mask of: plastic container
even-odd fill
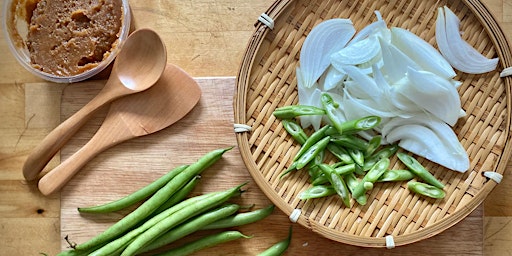
[[[2,28],[10,50],[21,65],[33,74],[48,81],[59,83],[70,83],[82,81],[92,77],[104,70],[114,60],[123,44],[130,32],[131,15],[128,0],[122,0],[123,16],[123,20],[121,30],[119,36],[118,41],[114,46],[107,58],[106,58],[94,68],[87,70],[82,73],[70,76],[60,76],[47,73],[33,67],[30,59],[30,55],[25,42],[29,24],[30,17],[28,17],[27,8],[25,7],[28,0],[5,0],[3,8],[3,12]]]

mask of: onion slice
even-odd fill
[[[355,29],[350,19],[341,19],[331,19],[321,22],[313,28],[306,38],[300,52],[300,64],[304,82],[304,86],[308,88],[312,87],[315,83],[330,65],[330,55],[334,52],[341,50],[348,43],[355,33]]]
[[[405,29],[396,27],[391,27],[391,42],[407,55],[426,71],[429,71],[447,79],[454,78],[456,74],[449,62],[430,44],[415,34]]]
[[[448,7],[438,7],[438,13],[436,23],[436,31],[435,35],[438,46],[441,53],[454,68],[463,72],[471,74],[480,74],[495,70],[498,63],[498,58],[494,58],[490,59],[484,56],[463,39],[460,34],[460,21],[458,18]]]
[[[385,124],[381,131],[383,136],[387,142],[392,143],[399,141],[399,146],[411,152],[424,157],[432,161],[440,164],[450,169],[460,172],[464,172],[468,170],[470,166],[469,156],[460,143],[454,131],[445,123],[431,115],[425,114],[421,114],[411,118],[394,118]]]

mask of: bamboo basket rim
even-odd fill
[[[290,215],[297,206],[285,201],[282,194],[281,196],[275,189],[288,181],[277,184],[270,181],[262,173],[256,158],[261,157],[270,158],[271,153],[265,151],[265,143],[261,142],[263,146],[255,147],[255,141],[268,139],[270,135],[265,138],[253,138],[252,132],[261,130],[270,129],[270,134],[274,132],[271,127],[277,124],[264,123],[266,119],[270,119],[271,111],[267,111],[267,116],[260,118],[256,128],[247,112],[248,108],[255,110],[252,102],[248,102],[248,95],[253,89],[251,81],[259,75],[272,73],[268,70],[264,70],[259,73],[252,73],[257,71],[258,65],[257,61],[262,59],[263,51],[269,48],[268,37],[275,37],[279,31],[274,31],[261,22],[256,22],[254,32],[248,43],[237,75],[235,92],[233,104],[234,108],[234,124],[245,124],[253,126],[251,132],[237,133],[236,137],[241,156],[249,172],[257,184],[269,199],[286,214]],[[425,226],[413,231],[397,235],[386,234],[393,237],[395,247],[423,240],[438,234],[458,223],[476,209],[498,183],[487,179],[478,189],[474,188],[472,198],[463,205],[455,205],[456,209],[430,225]],[[484,4],[477,0],[461,0],[459,1],[448,1],[448,4],[454,5],[459,4],[459,8],[467,8],[469,12],[464,14],[477,19],[482,27],[483,32],[492,43],[491,47],[500,60],[499,67],[506,68],[512,66],[512,56],[507,39],[497,22]],[[386,247],[386,236],[361,236],[337,230],[310,218],[305,214],[301,214],[297,221],[301,225],[323,236],[336,241],[352,245],[367,247]],[[512,146],[510,142],[511,87],[512,78],[505,77],[494,83],[500,84],[505,94],[505,98],[501,104],[506,104],[503,110],[506,114],[502,124],[502,134],[505,142],[501,145],[493,171],[503,175],[508,160],[512,152]],[[301,0],[276,0],[265,13],[281,26],[286,26],[289,13],[294,4]],[[482,175],[485,170],[474,168],[468,171],[478,179],[478,174]],[[436,5],[436,1],[427,1],[432,6]],[[273,148],[285,147],[284,142]],[[350,2],[350,0],[329,1],[332,2]],[[462,191],[459,196],[463,196],[468,191]],[[270,45],[275,46],[280,44],[276,42]],[[336,207],[335,201],[331,206]],[[400,227],[404,230],[408,227]],[[426,216],[427,219],[432,216]]]

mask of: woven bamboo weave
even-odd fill
[[[494,180],[484,177],[484,172],[495,172],[502,175],[510,155],[511,78],[500,78],[500,70],[512,65],[512,56],[504,35],[489,11],[479,1],[389,0],[378,1],[368,0],[290,0],[275,2],[266,13],[274,22],[273,30],[260,22],[255,23],[255,31],[247,47],[237,78],[237,87],[234,99],[235,122],[253,127],[251,131],[236,135],[243,160],[256,183],[275,204],[286,214],[291,214],[294,209],[300,209],[301,213],[298,223],[330,239],[349,244],[368,247],[386,247],[386,237],[392,238],[396,246],[412,243],[436,235],[459,222],[474,210],[497,184]],[[280,174],[288,168],[300,146],[287,133],[272,113],[277,107],[298,103],[297,86],[295,70],[299,60],[300,49],[305,38],[314,26],[324,20],[332,18],[350,18],[358,30],[376,20],[374,11],[378,10],[389,27],[394,26],[408,29],[437,47],[435,40],[435,22],[438,7],[445,5],[452,9],[461,20],[462,37],[474,47],[488,57],[500,57],[500,62],[496,71],[480,75],[470,75],[458,72],[456,79],[463,83],[459,88],[463,108],[468,114],[457,123],[454,129],[470,158],[471,164],[470,170],[465,173],[454,172],[421,158],[420,162],[445,184],[446,198],[439,200],[431,200],[415,195],[407,189],[405,182],[377,183],[368,195],[368,203],[363,207],[352,201],[352,208],[345,207],[337,196],[311,200],[299,200],[297,195],[310,186],[308,173],[299,171],[279,179]],[[394,157],[391,168],[405,168]]]

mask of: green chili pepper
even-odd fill
[[[256,255],[259,256],[278,256],[283,254],[288,248],[291,241],[292,235],[292,226],[290,226],[289,231],[287,238],[278,242],[264,251]]]
[[[326,136],[313,145],[302,154],[301,157],[296,160],[297,164],[296,167],[297,169],[301,169],[303,168],[319,154],[320,154],[320,152],[324,151],[326,147],[330,140],[330,136]]]
[[[288,133],[300,144],[304,144],[308,137],[307,135],[300,125],[295,122],[291,120],[285,119],[283,119],[282,122],[283,126]]]
[[[374,153],[370,156],[365,159],[365,163],[363,167],[365,171],[369,170],[373,165],[383,158],[389,158],[397,152],[399,148],[397,144],[392,144],[386,146],[380,150]]]
[[[420,163],[413,157],[405,153],[401,152],[400,151],[397,155],[398,157],[410,170],[412,172],[417,176],[419,177],[427,183],[434,186],[439,188],[442,189],[444,188],[444,184],[438,180]]]
[[[336,173],[336,172],[332,167],[327,164],[323,164],[319,165],[319,167],[323,172],[329,181],[336,192],[341,198],[345,206],[350,207],[350,193],[345,182],[340,175]]]
[[[378,182],[382,182],[399,181],[405,181],[413,179],[416,176],[412,172],[408,170],[396,169],[390,169],[392,170],[387,170],[378,180]]]
[[[337,193],[335,189],[330,185],[325,185],[321,184],[323,185],[315,185],[307,189],[299,194],[299,198],[303,200],[311,199],[315,198],[319,198],[328,196],[333,195]]]
[[[281,119],[289,119],[294,118],[299,116],[310,115],[325,115],[325,110],[322,109],[317,107],[306,105],[288,105],[290,106],[286,106],[280,107],[274,110],[273,114],[276,118]]]
[[[389,158],[383,158],[376,163],[366,174],[363,178],[361,182],[355,188],[353,192],[353,196],[359,204],[364,205],[366,204],[366,197],[364,197],[364,200],[361,200],[363,195],[366,193],[365,184],[367,182],[373,183],[377,182],[380,177],[388,168],[390,164],[390,162]]]
[[[444,198],[446,194],[444,190],[435,186],[428,184],[420,182],[414,181],[409,181],[407,184],[409,189],[414,192],[418,194],[432,198],[439,199]]]
[[[238,231],[225,231],[209,235],[188,243],[182,246],[175,248],[169,250],[163,253],[156,255],[161,256],[183,256],[190,255],[201,250],[218,245],[224,243],[242,238],[251,238],[251,236],[247,236]]]
[[[344,147],[348,149],[354,149],[364,151],[366,151],[369,146],[368,142],[367,141],[356,136],[351,134],[343,134],[341,135],[335,135],[331,137],[331,141],[336,144]]]

